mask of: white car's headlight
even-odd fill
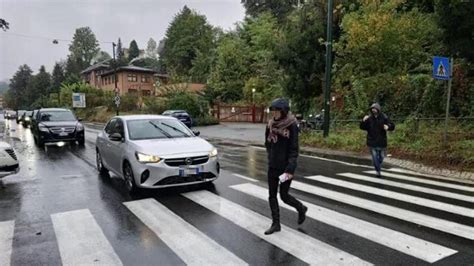
[[[26,116],[25,121],[30,121],[32,119],[29,117],[27,117]]]
[[[157,163],[161,161],[161,158],[157,156],[153,155],[149,155],[137,152],[135,153],[137,160],[141,163]]]
[[[214,148],[210,151],[209,156],[212,157],[217,157],[218,153],[217,149],[215,148]]]

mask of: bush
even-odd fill
[[[207,116],[197,118],[195,121],[195,126],[202,126],[215,125],[219,124],[219,120],[216,118],[209,115],[205,115]]]
[[[187,92],[177,92],[168,95],[169,99],[167,106],[167,109],[174,110],[186,110],[194,119],[199,118],[208,115],[209,107],[207,101],[197,95],[193,93]]]
[[[145,99],[145,110],[147,113],[154,114],[162,114],[167,108],[167,101],[165,98],[161,98],[149,97]]]

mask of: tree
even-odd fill
[[[64,81],[65,80],[65,76],[63,67],[60,63],[56,62],[53,69],[51,83],[51,92],[54,93],[58,93],[60,90],[61,85]]]
[[[51,85],[51,76],[46,70],[44,66],[41,66],[39,70],[38,74],[34,75],[29,83],[27,87],[27,94],[28,98],[25,105],[29,108],[36,108],[45,106],[44,98],[49,98],[49,96]],[[37,101],[37,99],[41,99],[41,101]]]
[[[89,27],[84,27],[76,29],[71,45],[69,47],[70,55],[72,59],[76,63],[78,68],[82,70],[86,68],[91,65],[92,61],[97,55],[100,51],[99,44],[95,36],[95,35]]]
[[[283,34],[280,47],[277,53],[279,64],[287,77],[284,87],[284,93],[288,97],[295,103],[296,111],[303,113],[308,112],[315,102],[317,97],[321,95],[322,91],[325,61],[324,59],[325,47],[320,40],[325,39],[325,18],[321,11],[317,9],[312,5],[307,4],[298,9],[294,10],[288,17],[283,27]]]
[[[146,55],[146,57],[150,58],[157,59],[158,51],[158,49],[156,41],[152,38],[150,38],[147,44]]]
[[[193,61],[197,57],[198,51],[204,54],[208,54],[213,47],[214,41],[213,28],[207,21],[206,17],[198,14],[194,11],[191,10],[185,5],[182,10],[176,15],[167,30],[165,36],[165,42],[162,53],[160,55],[160,59],[163,59],[168,71],[172,74],[179,77],[189,77]]]
[[[261,13],[269,12],[281,21],[296,7],[303,4],[306,0],[272,0],[268,1],[256,0],[243,0],[241,1],[245,8],[247,14],[253,17],[258,17]]]
[[[0,29],[4,30],[5,31],[9,29],[9,23],[5,20],[1,18],[0,19]]]
[[[139,57],[140,53],[137,43],[135,40],[132,40],[129,47],[128,56],[128,60],[129,62],[138,57]]]
[[[446,50],[448,56],[453,56],[457,58],[461,57],[467,59],[469,62],[474,63],[474,15],[474,5],[472,1],[462,1],[458,0],[442,1],[435,1],[435,11],[438,19],[437,20],[439,25],[443,30],[443,40]],[[474,76],[474,72],[470,75]]]
[[[126,59],[124,55],[124,51],[123,51],[121,39],[119,38],[117,43],[115,55],[116,55],[116,62],[113,63],[117,65],[117,67],[127,65]]]
[[[228,102],[237,101],[243,99],[243,89],[245,85],[245,81],[248,76],[250,62],[248,58],[248,48],[243,40],[234,35],[231,34],[221,39],[216,51],[216,58],[212,68],[208,85],[209,87],[207,91],[208,97],[211,98],[219,97],[221,101]]]
[[[10,80],[10,90],[8,91],[7,104],[9,107],[15,110],[22,109],[26,109],[28,102],[27,89],[31,80],[32,76],[32,70],[27,64],[20,66],[18,70]]]
[[[363,113],[370,102],[377,101],[381,102],[387,112],[404,116],[422,109],[423,101],[431,99],[431,91],[438,90],[431,78],[431,65],[432,55],[439,51],[439,41],[440,34],[433,14],[423,13],[414,8],[408,11],[397,11],[400,7],[400,1],[395,0],[387,1],[378,0],[365,2],[357,11],[348,14],[343,18],[342,25],[343,33],[339,42],[335,45],[336,57],[334,68],[337,74],[335,85],[339,87],[338,92],[347,100],[345,105],[347,113],[355,116]],[[440,98],[432,102],[443,102]]]
[[[112,59],[112,57],[108,53],[104,51],[100,51],[95,58],[94,57],[93,64],[95,64],[101,62],[107,61]]]

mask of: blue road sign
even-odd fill
[[[450,78],[450,72],[451,68],[450,67],[449,58],[445,57],[433,57],[433,78],[438,79],[445,80],[449,80]]]

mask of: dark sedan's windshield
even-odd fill
[[[76,119],[72,112],[68,111],[49,111],[45,112],[41,112],[41,116],[40,120],[43,122],[52,121],[76,121]]]
[[[189,129],[177,120],[169,119],[143,119],[139,120],[135,120],[127,121],[128,132],[130,140],[160,139],[171,138],[191,137],[193,134]]]

